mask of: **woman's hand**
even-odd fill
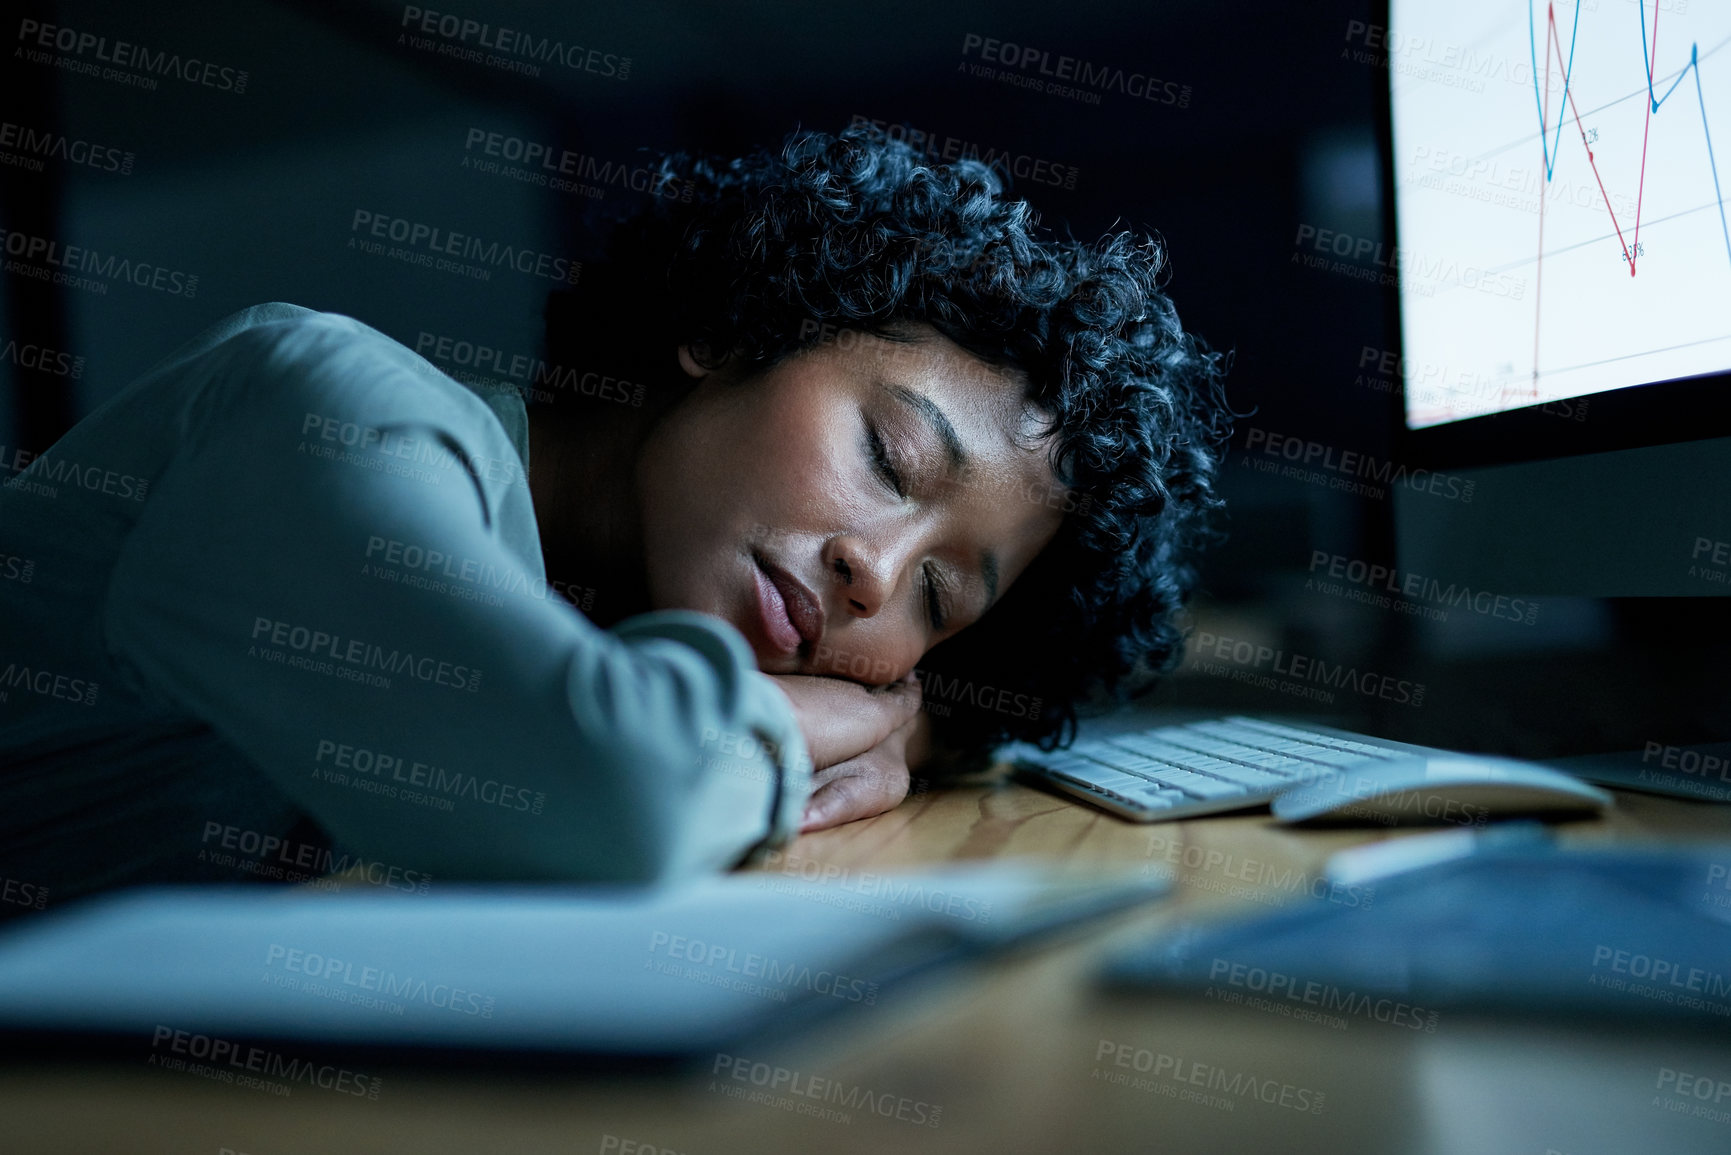
[[[813,791],[805,809],[800,833],[812,831],[883,813],[899,805],[909,793],[911,767],[921,764],[929,748],[929,715],[921,711],[872,749],[813,774]]]
[[[896,806],[907,794],[910,767],[925,755],[927,720],[920,710],[920,686],[912,676],[890,686],[873,688],[837,678],[802,675],[771,675],[790,701],[814,764],[813,792],[807,806],[802,831],[814,830],[881,813]]]
[[[919,713],[921,697],[918,682],[911,677],[884,687],[869,687],[835,677],[802,675],[771,675],[773,681],[785,692],[792,706],[815,770],[821,770],[856,757],[877,746]]]

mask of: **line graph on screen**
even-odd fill
[[[1519,60],[1526,67],[1480,68],[1486,82],[1396,66],[1391,85],[1395,143],[1396,211],[1402,249],[1445,254],[1485,273],[1480,284],[1515,284],[1517,292],[1473,293],[1472,281],[1419,292],[1402,282],[1403,347],[1410,364],[1417,359],[1426,388],[1407,393],[1408,421],[1415,427],[1610,389],[1731,370],[1731,237],[1713,132],[1731,122],[1731,62],[1711,59],[1731,41],[1731,6],[1687,0],[1547,0],[1541,14],[1534,0],[1460,0],[1447,6],[1396,0],[1389,32],[1468,73],[1475,61]]]
[[[1544,84],[1536,64],[1533,71],[1535,101],[1539,104],[1541,132],[1547,183],[1554,177],[1556,147],[1560,147],[1565,118],[1562,104],[1567,104],[1618,240],[1631,277],[1636,275],[1641,252],[1640,229],[1651,120],[1687,77],[1693,76],[1716,203],[1728,261],[1731,261],[1731,229],[1726,226],[1723,199],[1713,152],[1705,98],[1700,82],[1698,43],[1691,43],[1689,63],[1680,71],[1662,97],[1654,93],[1654,71],[1658,49],[1659,0],[1654,0],[1650,38],[1645,8],[1636,4],[1640,20],[1647,95],[1646,117],[1638,175],[1635,215],[1627,239],[1605,188],[1593,150],[1570,87],[1574,43],[1578,35],[1579,3],[1575,10],[1575,28],[1571,31],[1569,60],[1565,64],[1553,3],[1547,4]],[[1544,200],[1540,199],[1538,255],[1535,280],[1534,364],[1532,398],[1538,397],[1539,343],[1542,321]],[[1553,60],[1562,71],[1562,97],[1559,106],[1554,144],[1551,140],[1547,109]],[[1528,0],[1530,36],[1532,29],[1532,0]]]

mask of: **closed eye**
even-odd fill
[[[933,631],[941,633],[946,628],[948,616],[943,595],[947,587],[941,574],[934,566],[928,564],[923,569],[923,583],[929,620]]]
[[[865,451],[874,469],[888,489],[900,499],[906,499],[908,492],[906,479],[896,465],[876,424],[868,419],[865,423]],[[941,571],[935,566],[928,564],[922,567],[921,584],[928,620],[933,632],[944,633],[950,618],[947,606],[949,588]]]
[[[866,426],[866,438],[868,455],[875,469],[888,487],[899,498],[905,498],[907,494],[905,481],[890,457],[884,441],[876,425],[868,422]]]

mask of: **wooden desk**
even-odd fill
[[[865,1089],[892,1112],[937,1119],[937,1127],[856,1110],[845,1123],[726,1097],[710,1074],[639,1079],[386,1070],[377,1101],[297,1087],[288,1099],[129,1064],[0,1068],[0,1148],[24,1152],[243,1152],[249,1155],[322,1155],[327,1152],[652,1152],[1021,1153],[1114,1152],[1460,1152],[1519,1155],[1731,1151],[1731,1095],[1718,1103],[1726,1122],[1674,1113],[1656,1084],[1662,1069],[1731,1081],[1731,1028],[1723,1046],[1710,1039],[1441,1017],[1433,1034],[1357,1018],[1343,1029],[1236,1006],[1098,994],[1088,980],[1103,950],[1180,915],[1297,901],[1292,886],[1248,886],[1241,878],[1317,868],[1333,850],[1399,832],[1299,832],[1274,826],[1265,813],[1140,827],[1020,785],[1004,783],[934,790],[881,817],[799,839],[780,868],[864,871],[1023,855],[1086,866],[1116,864],[1178,871],[1175,897],[1061,942],[890,993],[849,1020],[740,1057]],[[1579,843],[1655,838],[1731,840],[1731,809],[1625,793],[1610,816],[1561,828],[1564,839]],[[1204,1079],[1214,1069],[1286,1091],[1287,1104],[1209,1092],[1166,1077],[1139,1088],[1099,1077],[1149,1078],[1135,1067],[1164,1057]]]

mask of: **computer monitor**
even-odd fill
[[[1407,571],[1513,594],[1612,596],[1731,594],[1731,206],[1731,6],[1658,0],[1391,0],[1382,26],[1370,25],[1361,38],[1386,57],[1382,134],[1391,349],[1380,369],[1397,371],[1405,392],[1397,458],[1410,467],[1454,475],[1446,485],[1395,487],[1398,560]]]

